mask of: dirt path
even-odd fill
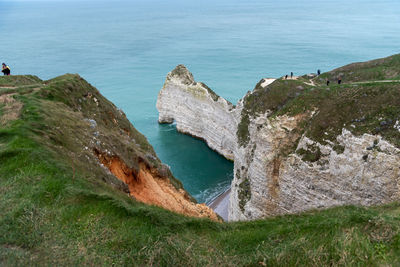
[[[375,83],[387,83],[396,82],[400,82],[400,80],[379,80],[375,81],[369,81],[357,82],[353,82],[349,84],[360,84]]]
[[[313,80],[311,79],[310,78],[309,82],[303,82],[306,84],[312,86],[316,86]]]
[[[395,82],[395,83],[399,82],[400,84],[400,80],[377,80],[375,81],[370,81],[356,82],[346,83],[342,83],[343,85],[356,84],[360,84],[377,83],[390,83]],[[311,86],[316,86],[316,85],[312,79],[310,79],[309,82],[305,82],[303,83]]]

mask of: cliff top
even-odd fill
[[[175,67],[175,69],[170,72],[167,76],[166,81],[170,81],[174,80],[188,86],[195,86],[192,88],[204,89],[206,90],[214,101],[218,101],[219,97],[214,91],[205,84],[201,82],[196,82],[193,75],[184,65],[180,64]],[[198,85],[201,87],[196,87]]]
[[[265,87],[261,86],[262,80],[257,84],[253,91],[244,98],[244,108],[242,112],[242,119],[237,133],[239,141],[243,146],[248,140],[248,125],[250,119],[269,111],[269,117],[285,115],[309,114],[305,116],[302,129],[300,134],[304,133],[312,139],[323,143],[327,140],[334,142],[336,137],[344,128],[357,135],[365,133],[378,134],[400,148],[400,131],[396,128],[396,124],[400,119],[400,54],[385,58],[361,63],[351,64],[320,75],[311,79],[305,75],[296,80],[279,79]],[[342,84],[337,83],[338,76],[342,78]],[[330,79],[330,84],[326,86],[326,79]],[[311,111],[315,111],[315,115],[311,117]]]
[[[334,81],[339,77],[343,77],[341,78],[348,83],[363,82],[369,81],[400,80],[400,54],[396,54],[391,56],[379,59],[372,60],[365,62],[352,63],[325,73],[314,79],[316,82],[325,83],[325,79],[328,79]]]
[[[167,79],[175,78],[180,80],[183,84],[188,85],[194,84],[195,82],[194,78],[192,74],[184,65],[180,64],[181,65],[177,65],[174,70],[173,70],[167,75]]]

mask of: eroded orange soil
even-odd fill
[[[207,217],[213,220],[219,220],[213,210],[204,204],[196,204],[190,201],[186,192],[182,189],[177,190],[170,182],[169,179],[161,177],[155,174],[143,163],[141,163],[139,172],[135,175],[135,171],[130,168],[117,156],[110,156],[100,153],[96,153],[101,163],[105,166],[119,179],[126,183],[129,187],[130,193],[136,200],[147,204],[159,206],[172,211],[189,216],[200,217]]]

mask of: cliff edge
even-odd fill
[[[3,92],[0,97],[0,104],[5,104],[5,113],[2,117],[2,125],[6,127],[20,116],[21,111],[23,117],[35,116],[35,122],[29,122],[32,126],[32,138],[54,153],[59,160],[69,162],[75,172],[85,173],[98,182],[102,182],[130,195],[133,199],[147,204],[154,205],[189,216],[207,217],[218,221],[216,214],[204,204],[197,204],[193,198],[183,189],[181,182],[174,178],[167,165],[161,163],[147,139],[134,128],[122,111],[101,95],[99,91],[88,83],[78,75],[67,74],[44,82],[35,76],[11,76],[2,78],[1,83]],[[23,103],[35,103],[33,108],[22,112]]]
[[[368,206],[392,202],[400,199],[400,70],[400,54],[386,58],[362,63],[354,63],[317,76],[304,75],[295,79],[263,79],[234,106],[210,91],[203,83],[195,82],[191,73],[182,64],[169,73],[157,101],[160,122],[176,122],[178,130],[204,139],[210,147],[230,159],[234,159],[234,177],[230,199],[229,220],[247,220],[320,208],[351,204]],[[330,80],[330,84],[326,86],[326,80]],[[339,78],[344,82],[337,84]]]

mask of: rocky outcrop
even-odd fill
[[[229,213],[229,220],[244,220],[255,219],[268,216],[299,212],[312,209],[352,204],[366,206],[392,202],[400,199],[400,150],[384,140],[379,136],[365,134],[361,136],[355,136],[345,128],[337,138],[338,143],[342,147],[342,151],[336,152],[333,144],[323,145],[302,135],[294,153],[285,156],[280,154],[284,142],[294,142],[295,136],[289,136],[301,119],[294,117],[283,116],[270,120],[266,117],[264,122],[259,119],[251,122],[250,131],[250,140],[247,146],[239,148],[235,160],[235,175],[232,184],[232,190]],[[302,156],[300,151],[319,154],[317,159],[308,159]]]
[[[209,88],[205,84],[195,81],[192,74],[182,65],[178,65],[174,70],[167,75],[166,81],[162,89],[159,93],[157,103],[157,108],[159,112],[159,123],[169,123],[176,122],[176,126],[178,131],[203,139],[208,145],[212,149],[223,155],[228,159],[233,160],[236,143],[236,128],[240,117],[240,108],[236,108],[228,101],[218,96]]]
[[[192,75],[184,66],[180,65],[168,75],[165,83],[158,96],[157,107],[159,111],[159,123],[175,123],[179,131],[204,139],[210,147],[230,159],[234,159],[234,180],[232,181],[229,212],[229,220],[247,220],[320,208],[351,204],[358,205],[375,205],[400,200],[400,151],[398,146],[387,140],[395,140],[398,129],[398,120],[381,121],[386,111],[380,111],[379,101],[373,88],[367,86],[355,89],[350,97],[349,89],[337,88],[335,92],[318,83],[318,77],[311,81],[306,77],[291,81],[268,79],[261,80],[253,91],[249,93],[234,106],[208,89],[203,83],[195,82]],[[357,112],[347,112],[342,116],[337,114],[337,106],[345,105],[349,102]],[[366,109],[372,105],[369,101],[375,101],[373,112]],[[398,88],[392,86],[387,89],[397,94]],[[358,97],[362,100],[354,101]]]

